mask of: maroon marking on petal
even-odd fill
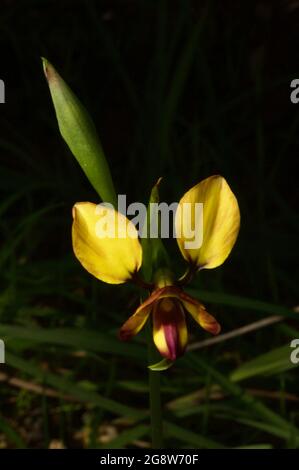
[[[163,327],[164,332],[166,341],[168,347],[168,351],[166,355],[167,358],[171,360],[176,360],[177,357],[181,355],[180,352],[180,348],[177,327],[177,325],[173,323],[169,323],[171,324],[164,324]]]
[[[187,339],[187,335],[184,310],[182,304],[177,299],[172,297],[166,298],[165,297],[158,301],[154,308],[154,328],[163,332],[164,339],[166,344],[166,348],[158,348],[161,355],[173,361],[180,356],[183,355],[186,347]],[[186,337],[182,336],[182,331],[185,331]]]

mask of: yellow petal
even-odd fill
[[[154,342],[161,355],[172,361],[183,354],[186,347],[188,336],[184,311],[180,301],[171,297],[166,297],[156,302],[154,306],[153,315],[153,336]]]
[[[181,292],[180,299],[186,309],[200,326],[211,334],[215,335],[219,333],[221,329],[220,325],[214,317],[206,311],[205,307],[198,301],[184,292]]]
[[[240,214],[237,200],[226,181],[223,177],[216,175],[208,178],[202,181],[187,192],[180,201],[175,221],[178,245],[183,256],[188,262],[195,265],[199,268],[204,268],[209,269],[214,268],[222,264],[228,256],[234,245],[238,235],[240,224]],[[202,225],[199,206],[194,205],[197,203],[202,203],[203,212]]]
[[[120,339],[125,341],[129,340],[133,336],[137,334],[143,327],[146,322],[149,315],[152,309],[152,302],[145,301],[144,303],[140,305],[133,315],[123,324],[119,332]]]
[[[120,339],[125,340],[129,339],[140,331],[144,325],[147,319],[155,304],[159,299],[172,294],[173,297],[177,297],[177,293],[172,291],[172,285],[167,287],[155,289],[147,299],[140,305],[132,316],[125,322],[121,328],[119,333]]]
[[[124,282],[131,278],[133,273],[139,270],[142,260],[142,250],[138,238],[138,234],[134,225],[123,215],[111,208],[87,202],[76,203],[73,209],[73,218],[72,237],[74,253],[80,262],[87,271],[97,278],[107,283],[114,284],[119,284]]]

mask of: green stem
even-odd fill
[[[156,371],[152,371],[149,369],[149,397],[150,413],[151,425],[152,447],[154,449],[159,449],[163,448],[163,437],[162,406],[161,399],[160,376],[160,372]],[[149,339],[148,344],[148,354],[149,364],[155,363],[157,359],[155,347],[153,343],[152,336],[152,330],[151,327],[148,335]]]

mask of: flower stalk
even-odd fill
[[[152,371],[149,367],[148,371],[149,389],[149,399],[150,417],[151,431],[152,449],[159,449],[163,448],[163,429],[162,410],[161,387],[161,372]],[[149,365],[156,361],[156,349],[154,343],[153,343],[151,327],[148,327],[148,361]]]

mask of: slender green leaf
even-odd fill
[[[165,434],[171,437],[173,437],[179,440],[195,447],[196,448],[219,449],[224,447],[223,445],[215,441],[205,437],[199,434],[189,430],[187,430],[178,425],[166,421],[164,422]]]
[[[145,411],[132,408],[119,402],[102,396],[93,391],[87,390],[68,380],[56,374],[51,373],[44,370],[35,365],[32,361],[22,359],[6,351],[6,364],[23,372],[33,377],[42,383],[42,384],[51,386],[65,394],[69,394],[74,397],[83,402],[86,402],[94,405],[106,411],[108,411],[116,415],[129,416],[137,419],[146,415]]]
[[[10,424],[0,416],[0,431],[4,433],[7,437],[10,442],[14,444],[17,448],[22,449],[26,448],[27,447],[21,436],[20,436],[18,432],[17,433]]]
[[[233,382],[237,382],[245,379],[259,375],[267,375],[280,373],[291,369],[299,366],[299,363],[296,364],[291,361],[290,357],[292,352],[292,348],[290,348],[290,344],[282,347],[274,349],[251,360],[243,364],[231,373],[230,377]]]
[[[77,349],[85,349],[89,351],[116,354],[128,357],[146,359],[146,348],[134,343],[125,343],[121,341],[109,334],[97,332],[89,330],[70,328],[56,328],[50,329],[26,328],[24,327],[0,324],[0,336],[6,341],[10,338],[14,339],[17,338],[39,342],[73,347]]]
[[[235,383],[228,379],[217,370],[205,361],[194,354],[190,353],[180,361],[187,366],[191,367],[199,373],[208,373],[212,379],[216,381],[220,386],[230,394],[237,398],[244,407],[252,412],[255,417],[263,420],[266,424],[268,423],[284,429],[291,435],[295,435],[298,440],[299,438],[299,431],[296,426],[286,420],[275,412],[271,410],[265,405],[247,393]]]
[[[286,307],[270,303],[249,298],[243,297],[222,293],[203,290],[192,288],[188,288],[187,291],[196,297],[200,298],[203,302],[207,302],[224,305],[251,310],[264,313],[268,313],[274,315],[278,315],[299,319],[299,314]]]
[[[293,433],[288,430],[283,429],[276,426],[258,421],[247,419],[246,419],[235,417],[234,419],[235,421],[245,425],[253,428],[258,429],[272,435],[283,439],[287,441],[293,439]],[[296,443],[297,441],[297,445],[299,445],[299,441],[297,437]]]
[[[234,447],[234,449],[248,449],[252,450],[257,449],[273,449],[273,446],[270,444],[265,444],[261,443],[263,444],[256,444],[244,446]]]
[[[136,440],[137,440],[149,434],[149,426],[142,424],[131,429],[123,431],[123,432],[114,439],[105,445],[105,449],[122,448],[124,448],[126,445],[131,444]]]

